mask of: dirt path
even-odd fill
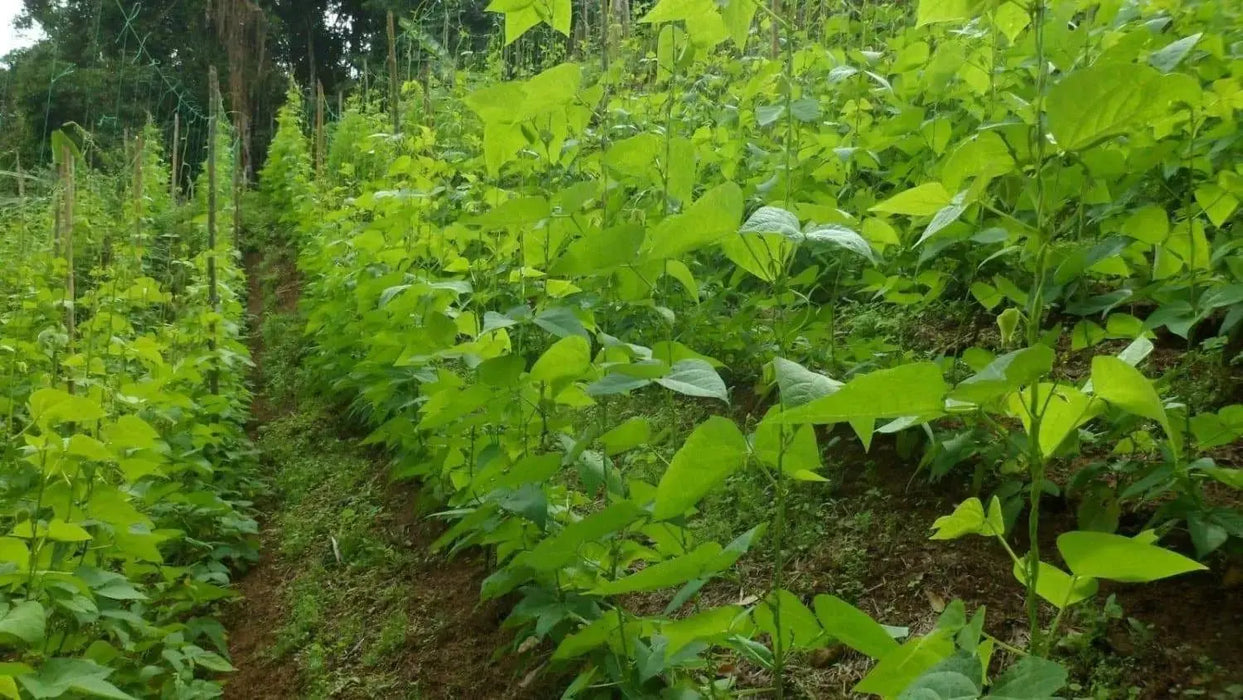
[[[360,445],[359,429],[332,409],[268,396],[266,371],[289,372],[284,347],[265,347],[264,321],[267,313],[293,313],[297,296],[296,274],[288,263],[276,262],[272,278],[284,284],[265,284],[269,266],[258,254],[246,255],[256,391],[252,431],[263,467],[273,484],[271,497],[261,504],[261,559],[236,585],[242,598],[225,615],[233,664],[237,669],[225,687],[225,698],[387,697],[400,698],[538,698],[558,695],[548,680],[519,665],[513,655],[496,654],[514,641],[500,626],[508,610],[499,603],[480,604],[478,590],[488,571],[482,555],[463,555],[449,561],[428,550],[442,528],[415,512],[416,492],[410,485],[388,483],[386,456]]]

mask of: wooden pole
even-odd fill
[[[210,96],[207,166],[208,184],[207,202],[208,254],[209,302],[213,313],[218,310],[219,304],[217,285],[216,249],[217,243],[217,174],[216,170],[218,115],[220,97],[216,67],[212,65],[209,69],[209,82]],[[208,345],[212,354],[209,381],[210,392],[216,396],[219,392],[219,373],[216,364],[215,353],[217,348],[216,331],[216,324],[214,320],[210,323]]]
[[[325,160],[325,150],[326,144],[324,123],[326,102],[322,82],[316,85],[315,139],[315,168],[317,180],[322,179]]]
[[[134,241],[135,253],[139,267],[139,274],[141,274],[141,265],[143,257],[142,232],[143,203],[144,193],[143,170],[143,163],[145,155],[145,134],[139,130],[136,141],[135,150],[136,154],[133,185],[134,193],[134,217],[135,237]]]
[[[64,144],[61,151],[61,176],[63,189],[61,214],[59,218],[64,255],[67,262],[67,272],[65,292],[65,319],[68,342],[68,352],[71,356],[75,351],[76,323],[76,293],[74,235],[75,164],[73,151],[70,145]],[[75,386],[72,377],[67,380],[67,389],[70,394],[74,393]]]
[[[401,129],[400,118],[400,89],[397,71],[396,44],[395,20],[393,12],[389,10],[387,17],[388,63],[390,98],[390,108],[394,134],[400,134]]]
[[[178,183],[180,175],[180,165],[179,161],[180,149],[180,117],[179,113],[175,113],[172,145],[171,152],[170,193],[170,198],[173,205],[178,204]]]

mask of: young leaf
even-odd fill
[[[868,693],[889,697],[896,697],[919,676],[953,653],[954,649],[953,634],[946,630],[936,630],[926,636],[914,638],[885,654],[866,676],[852,690],[856,693]]]
[[[987,516],[980,499],[972,497],[959,504],[951,515],[939,517],[932,526],[936,531],[929,539],[944,540],[955,539],[970,534],[993,536],[1004,534],[1005,528],[1000,501],[995,495],[990,502]]]

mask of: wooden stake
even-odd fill
[[[65,296],[66,315],[65,319],[68,342],[68,352],[71,356],[75,351],[76,323],[76,285],[74,265],[74,238],[73,233],[74,221],[75,177],[74,153],[70,145],[64,144],[61,153],[61,176],[63,189],[61,214],[59,220],[61,228],[61,240],[67,265]],[[70,377],[67,381],[67,389],[70,394],[74,393],[74,380]]]
[[[390,107],[394,134],[400,134],[401,129],[400,118],[400,87],[397,73],[396,42],[395,20],[393,12],[389,11],[387,15],[388,63],[390,98]]]
[[[179,113],[175,113],[174,118],[174,125],[171,156],[170,196],[172,204],[176,205],[178,202],[178,183],[180,174],[179,170],[180,166],[179,160],[180,148],[180,117]]]
[[[325,160],[325,110],[326,102],[322,82],[317,84],[316,91],[315,134],[315,167],[317,179],[322,179]]]
[[[209,302],[213,312],[218,311],[219,303],[217,285],[216,247],[217,207],[217,174],[216,170],[218,115],[220,97],[216,67],[211,65],[209,72],[210,103],[207,165],[208,185],[207,201],[208,253]],[[219,392],[219,374],[215,358],[217,346],[215,320],[210,323],[208,345],[212,353],[211,368],[209,375],[209,387],[212,394],[216,396]]]
[[[133,187],[134,191],[135,240],[134,241],[135,251],[140,273],[143,256],[142,233],[143,200],[144,196],[143,163],[145,152],[145,134],[139,130],[136,142],[135,149],[136,155]]]

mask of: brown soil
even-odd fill
[[[385,513],[377,517],[390,546],[417,553],[398,569],[387,586],[401,587],[411,621],[402,645],[379,661],[379,671],[397,677],[400,697],[437,698],[544,698],[559,695],[556,678],[522,666],[518,655],[501,653],[513,642],[512,635],[500,628],[509,609],[501,602],[479,603],[479,589],[489,570],[482,553],[468,553],[449,560],[429,548],[443,529],[440,524],[419,516],[415,509],[417,494],[410,485],[398,484],[388,488]],[[290,620],[289,588],[298,575],[301,562],[285,559],[279,552],[279,535],[267,526],[262,528],[260,561],[235,584],[241,598],[224,614],[232,661],[237,670],[227,680],[224,697],[239,700],[300,698],[304,695],[295,654],[278,659],[271,653],[278,631]],[[245,259],[250,288],[249,309],[255,329],[264,312],[261,256],[251,253]],[[296,276],[287,260],[278,271],[278,309],[293,310],[297,300]],[[355,604],[366,609],[353,611],[379,626],[394,612],[375,605],[362,594]],[[280,414],[261,393],[254,398],[255,429]],[[387,479],[384,456],[357,447],[375,468],[375,479]],[[256,380],[262,376],[263,350],[260,334],[251,333]],[[376,670],[353,653],[341,662],[360,672]],[[357,443],[345,421],[325,428]],[[260,504],[263,511],[271,512],[276,503]],[[347,690],[333,696],[353,697]]]

